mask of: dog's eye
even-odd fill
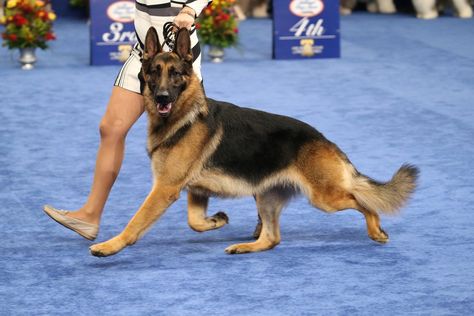
[[[147,82],[148,86],[151,91],[154,91],[156,86],[156,85],[154,81],[149,81],[151,82]]]
[[[154,74],[160,75],[161,73],[161,69],[160,65],[155,66],[157,67],[152,67],[150,70],[151,73]]]
[[[170,76],[179,76],[182,74],[176,70],[177,69],[171,68],[169,72],[170,74]]]

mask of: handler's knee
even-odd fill
[[[102,120],[99,126],[100,136],[101,134],[101,140],[105,140],[118,141],[123,140],[126,136],[128,132],[129,127],[125,125],[122,119],[116,119],[111,121],[107,120]]]

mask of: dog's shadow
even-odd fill
[[[200,238],[194,237],[190,239],[182,240],[182,243],[197,244],[219,243],[223,243],[226,242],[231,243],[252,242],[257,240],[250,235],[248,236],[244,236],[240,235],[235,237],[229,236],[219,238],[209,236],[204,238]]]
[[[120,253],[115,256],[107,258],[97,258],[97,260],[88,264],[89,267],[100,269],[136,270],[157,269],[165,270],[170,269],[168,259],[162,261],[158,259],[162,255],[167,257],[186,256],[191,258],[197,254],[201,254],[206,257],[210,251],[209,248],[217,247],[218,244],[227,244],[225,246],[237,243],[244,243],[256,241],[251,234],[244,235],[240,234],[236,235],[216,236],[209,235],[207,236],[199,235],[195,237],[188,237],[160,239],[157,238],[140,243],[140,249],[133,249],[134,247],[130,247],[131,249],[125,249],[126,253]],[[344,252],[348,250],[360,249],[361,253],[380,245],[368,239],[364,230],[356,228],[345,228],[341,230],[327,230],[316,232],[289,231],[282,233],[282,243],[279,247],[284,247],[285,251],[308,251],[312,252],[316,250],[322,253],[327,253]],[[137,257],[146,258],[155,258],[152,260],[141,260]],[[223,257],[228,255],[222,253]]]

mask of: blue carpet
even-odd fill
[[[220,230],[199,234],[187,228],[184,194],[140,242],[113,257],[101,259],[90,256],[87,249],[90,243],[56,224],[43,214],[41,206],[47,202],[62,208],[78,208],[88,193],[99,139],[97,127],[104,110],[118,67],[88,67],[88,29],[84,21],[60,19],[56,25],[58,40],[49,51],[40,52],[36,71],[20,71],[14,54],[0,49],[0,198],[2,203],[0,229],[3,238],[0,244],[0,314],[5,315],[269,315],[468,315],[474,313],[474,211],[473,167],[474,111],[474,21],[445,17],[432,21],[421,21],[409,16],[383,16],[360,13],[342,19],[342,60],[271,61],[271,22],[267,20],[250,20],[241,24],[241,50],[228,50],[227,61],[219,65],[203,62],[203,72],[207,93],[211,97],[295,117],[313,125],[343,149],[360,171],[377,179],[387,180],[403,162],[416,163],[421,169],[420,188],[399,217],[382,217],[382,224],[391,237],[390,244],[380,246],[367,238],[364,218],[354,210],[328,215],[311,208],[305,199],[299,198],[291,202],[281,217],[282,243],[272,251],[238,256],[225,255],[224,248],[233,243],[249,240],[257,219],[253,199],[211,200],[210,211],[227,210],[231,223]],[[142,117],[129,134],[123,167],[105,210],[99,241],[104,241],[122,230],[150,189],[151,175],[145,150],[146,118]]]

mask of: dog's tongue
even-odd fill
[[[159,112],[161,114],[168,114],[170,111],[172,107],[172,103],[171,102],[165,105],[159,104],[157,104],[158,113]]]

